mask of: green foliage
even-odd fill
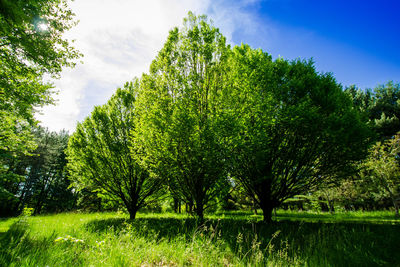
[[[400,90],[400,84],[395,84],[392,82],[388,82],[387,84],[378,86],[374,90],[374,104],[370,108],[370,118],[374,120],[376,129],[379,135],[386,138],[389,138],[397,133],[400,129]]]
[[[205,16],[197,17],[190,13],[184,21],[184,27],[171,29],[167,41],[150,68],[150,74],[143,77],[141,81],[141,91],[139,92],[138,103],[140,126],[136,140],[143,143],[149,154],[149,160],[158,174],[168,178],[170,189],[174,198],[194,207],[196,214],[202,219],[204,209],[218,196],[227,192],[227,153],[226,146],[229,141],[229,135],[231,115],[225,107],[226,90],[224,86],[225,72],[229,50],[225,38],[220,34],[219,30],[208,24]]]
[[[247,192],[263,210],[266,221],[270,220],[272,208],[279,206],[285,199],[308,192],[327,180],[346,175],[352,172],[352,165],[365,157],[370,139],[369,129],[361,119],[359,113],[353,107],[349,97],[345,95],[331,74],[318,74],[312,62],[297,60],[290,62],[280,59],[272,61],[270,56],[260,50],[253,50],[247,46],[234,47],[232,59],[229,64],[231,68],[230,76],[235,92],[232,97],[238,104],[234,105],[238,128],[236,135],[233,168],[234,176]]]
[[[149,172],[148,168],[143,161],[144,155],[141,147],[132,141],[131,134],[137,129],[134,122],[135,114],[135,90],[137,83],[126,83],[123,89],[118,89],[109,101],[104,106],[96,106],[91,115],[78,125],[75,133],[71,136],[67,152],[69,161],[68,166],[72,178],[78,189],[86,188],[96,191],[101,197],[124,204],[133,219],[138,209],[157,199],[156,194],[160,191],[163,180],[159,177]]]
[[[9,161],[11,157],[16,157],[22,154],[27,154],[35,148],[31,127],[36,124],[34,117],[35,108],[52,103],[53,85],[43,80],[45,74],[56,78],[65,66],[70,67],[74,66],[74,60],[82,56],[61,36],[76,23],[73,20],[73,13],[68,9],[66,0],[0,0],[0,134],[0,177],[0,184],[6,175],[10,180],[13,175],[7,170],[3,168],[4,161]],[[0,195],[10,193],[4,188],[0,188]]]
[[[70,189],[68,189],[69,181],[64,170],[66,163],[64,151],[67,145],[69,136],[67,132],[63,131],[59,133],[51,132],[41,127],[32,130],[32,141],[37,144],[37,148],[32,151],[30,155],[20,155],[11,157],[4,161],[3,166],[7,170],[0,181],[0,187],[8,192],[0,195],[9,195],[2,202],[0,206],[2,216],[10,215],[19,213],[26,206],[34,209],[34,213],[38,214],[43,211],[48,212],[65,211],[70,209],[74,204],[74,198]]]
[[[20,207],[24,206],[24,203],[34,208],[34,213],[39,214],[43,212],[58,212],[70,210],[75,205],[75,196],[69,187],[70,183],[65,170],[67,162],[65,153],[68,143],[69,135],[66,131],[52,132],[42,128],[38,128],[35,132],[36,139],[39,147],[34,151],[34,157],[27,157],[28,162],[26,180],[21,194],[25,197],[23,202]]]
[[[390,138],[400,130],[400,83],[395,84],[392,80],[384,85],[380,85],[372,90],[368,89],[364,91],[353,86],[346,89],[346,92],[352,97],[354,105],[361,111],[363,112],[370,122],[378,136],[378,140],[382,140]]]
[[[400,132],[394,136],[394,137],[383,142],[378,142],[371,148],[370,155],[364,163],[367,171],[370,171],[366,175],[365,180],[371,182],[372,188],[374,191],[383,192],[389,195],[395,208],[396,216],[399,216],[400,196],[400,163],[399,159],[400,147]]]
[[[67,7],[67,0],[43,0],[39,1],[13,0],[1,0],[0,5],[0,62],[1,66],[0,73],[0,109],[2,118],[14,114],[21,119],[33,122],[33,108],[47,104],[52,103],[51,92],[52,85],[43,81],[43,74],[49,74],[55,77],[61,72],[63,66],[74,66],[73,61],[81,56],[62,36],[64,32],[68,30],[74,25],[73,14]],[[12,125],[20,125],[16,123]]]

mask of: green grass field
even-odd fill
[[[71,213],[43,216],[0,219],[0,266],[400,266],[400,220],[395,220],[393,214],[388,212],[357,212],[332,214],[278,211],[275,221],[270,224],[261,223],[261,217],[245,212],[224,213],[208,216],[204,225],[198,225],[195,219],[189,216],[169,213],[157,214],[140,213],[134,221],[128,220],[128,215],[117,213]]]

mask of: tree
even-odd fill
[[[14,179],[5,179],[1,181],[0,186],[9,192],[8,198],[2,199],[0,207],[0,216],[13,215],[20,213],[24,207],[33,207],[35,215],[44,212],[62,211],[72,209],[74,205],[74,195],[69,187],[70,183],[66,176],[64,169],[66,165],[66,161],[64,151],[67,146],[69,136],[67,132],[63,131],[58,133],[54,132],[49,132],[46,128],[39,127],[33,129],[34,142],[37,144],[37,148],[32,151],[30,155],[21,155],[9,158],[5,163],[7,164],[9,173],[5,173],[7,177],[14,176]]]
[[[87,187],[116,201],[122,202],[128,210],[131,219],[134,219],[137,211],[154,200],[162,185],[162,179],[150,173],[147,167],[142,163],[144,155],[141,148],[132,141],[131,132],[136,130],[134,122],[135,112],[135,89],[139,82],[125,84],[124,88],[118,90],[105,105],[95,107],[91,115],[78,125],[75,133],[71,136],[67,150],[68,160],[68,166],[72,179],[78,189]]]
[[[390,138],[397,133],[400,129],[400,84],[395,84],[391,81],[383,85],[377,86],[374,90],[374,101],[369,110],[370,119],[375,122],[375,128],[381,140],[385,139]]]
[[[38,1],[14,0],[0,0],[0,62],[1,66],[0,73],[0,109],[3,117],[5,112],[18,115],[22,119],[26,120],[31,124],[34,120],[33,115],[34,107],[39,107],[46,104],[52,103],[52,85],[43,81],[43,75],[47,74],[56,78],[64,66],[74,67],[74,60],[82,56],[62,37],[63,33],[75,25],[72,12],[68,9],[66,0],[42,0]]]
[[[354,105],[367,116],[377,135],[377,139],[380,141],[390,138],[400,130],[400,84],[396,84],[392,81],[390,81],[385,84],[377,86],[372,90],[368,89],[364,91],[353,86],[346,89],[346,91],[352,98]]]
[[[187,204],[189,208],[193,207],[197,216],[202,220],[204,211],[211,203],[217,195],[222,193],[227,184],[227,159],[226,147],[229,137],[230,114],[224,108],[224,98],[226,94],[224,85],[226,62],[229,52],[226,41],[217,28],[209,25],[205,16],[196,16],[190,13],[184,21],[184,27],[171,30],[164,46],[151,66],[149,75],[145,75],[142,79],[141,89],[138,100],[140,112],[138,112],[141,123],[141,132],[136,139],[144,143],[148,150],[156,169],[161,176],[168,177],[169,187],[174,198]]]
[[[12,157],[18,157],[22,154],[27,154],[35,148],[31,127],[35,125],[34,113],[35,109],[47,104],[53,103],[52,97],[53,87],[51,83],[45,82],[43,78],[45,74],[57,78],[63,67],[74,67],[74,61],[81,56],[70,44],[70,42],[62,38],[63,33],[74,26],[73,14],[67,7],[67,0],[0,0],[0,125],[0,177],[5,181],[12,179],[16,182],[15,176],[10,171],[6,163]],[[0,193],[9,194],[5,188],[0,188]]]
[[[360,114],[353,108],[350,98],[344,93],[331,75],[317,73],[312,62],[297,60],[289,62],[280,58],[275,61],[266,53],[260,50],[253,50],[247,46],[234,47],[233,55],[230,61],[232,85],[237,90],[233,95],[237,104],[232,103],[237,119],[234,160],[232,174],[264,212],[264,221],[270,221],[273,208],[277,207],[285,200],[296,195],[306,193],[328,179],[347,175],[352,164],[362,159],[366,153],[368,145],[369,130],[366,124],[360,120]]]
[[[19,186],[22,188],[20,195],[19,208],[20,211],[27,204],[34,209],[34,214],[40,214],[44,212],[64,211],[72,208],[74,204],[74,196],[72,192],[69,188],[70,182],[67,177],[65,169],[67,161],[65,153],[70,135],[66,131],[54,132],[50,132],[44,128],[40,127],[34,131],[34,133],[38,146],[33,153],[33,156],[26,157],[27,168],[24,183]]]
[[[367,174],[368,179],[377,191],[384,192],[389,195],[395,209],[396,218],[399,216],[400,190],[400,164],[399,160],[400,146],[400,133],[397,133],[394,137],[383,142],[377,142],[370,151],[370,155],[364,163],[367,171],[370,171]]]

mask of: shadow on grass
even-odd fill
[[[385,214],[373,215],[369,215],[355,216],[354,214],[338,213],[331,214],[329,213],[316,213],[298,212],[292,213],[294,212],[279,212],[277,219],[280,220],[294,220],[311,221],[309,222],[315,221],[319,221],[335,223],[344,223],[348,222],[352,223],[375,224],[382,224],[389,223],[400,224],[400,218],[393,215]]]
[[[51,259],[54,247],[54,241],[56,237],[54,233],[44,238],[38,238],[35,236],[30,235],[28,224],[22,220],[23,221],[18,221],[11,225],[7,232],[0,233],[0,266],[39,266],[64,265],[62,259],[58,262]],[[75,255],[73,262],[69,262],[68,265],[71,264],[75,266],[79,265],[81,261],[79,255]]]
[[[115,219],[94,220],[84,225],[89,232],[104,232],[111,231],[116,234],[123,230],[130,229],[137,235],[153,240],[172,240],[176,238],[184,238],[187,242],[200,241],[216,235],[237,254],[241,251],[251,251],[254,244],[259,244],[262,252],[268,257],[268,252],[284,254],[288,257],[297,258],[312,266],[375,266],[379,265],[400,266],[400,225],[391,225],[360,223],[331,223],[284,220],[267,224],[240,218],[236,219],[230,218],[206,220],[203,225],[198,225],[195,219],[191,218],[182,219],[174,218],[139,218],[133,220]]]

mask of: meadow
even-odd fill
[[[184,214],[162,213],[139,213],[136,220],[129,220],[127,215],[122,213],[67,213],[52,215],[0,219],[0,266],[400,266],[400,220],[396,220],[390,212],[356,212],[331,214],[319,213],[278,211],[273,223],[266,224],[261,221],[261,216],[246,212],[221,213],[207,216],[204,224],[198,224],[194,218]]]

